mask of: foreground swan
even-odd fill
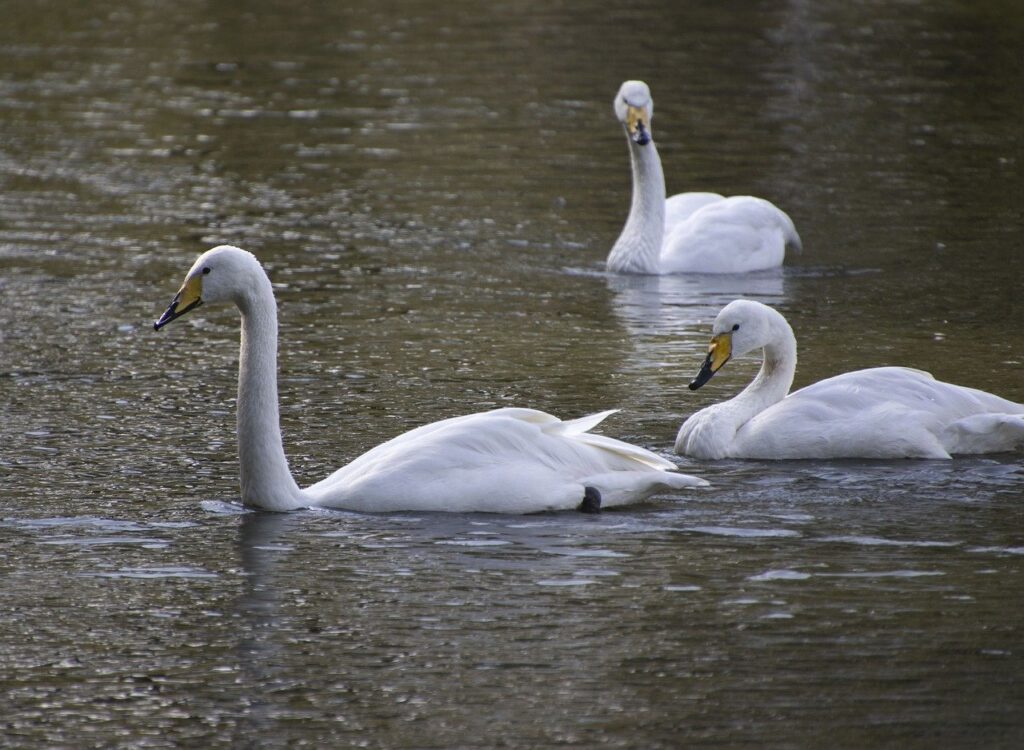
[[[276,365],[277,333],[276,305],[269,279],[255,256],[232,246],[219,246],[198,257],[173,301],[155,325],[156,330],[205,302],[232,302],[240,309],[242,321],[237,414],[242,501],[248,506],[279,511],[314,506],[369,511],[427,510],[527,513],[558,509],[592,510],[639,501],[659,491],[706,485],[702,479],[672,472],[674,464],[646,450],[587,431],[609,416],[610,411],[566,422],[538,410],[509,408],[458,417],[422,426],[378,446],[316,484],[301,490],[292,477],[283,448],[279,422]]]
[[[1024,448],[1024,406],[978,390],[938,381],[926,372],[900,367],[881,367],[855,371],[831,377],[787,395],[793,380],[797,360],[795,335],[783,316],[768,306],[749,300],[736,300],[724,307],[715,319],[709,352],[702,368],[689,387],[694,390],[706,383],[731,357],[764,348],[764,362],[753,382],[738,396],[695,413],[681,426],[674,446],[677,453],[704,459],[737,458],[785,459],[806,458],[950,458],[951,454],[972,454],[1011,451]]]
[[[649,274],[692,273],[743,273],[776,267],[782,264],[786,249],[801,249],[801,241],[789,217],[769,201],[749,196],[724,197],[716,193],[696,192],[677,194],[666,200],[663,170],[651,132],[653,104],[648,86],[643,81],[628,81],[622,84],[614,103],[615,113],[625,129],[631,158],[633,178],[633,191],[631,209],[623,230],[608,256],[606,266],[608,271]]]

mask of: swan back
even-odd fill
[[[661,252],[661,263],[665,272],[743,273],[777,267],[782,264],[787,250],[800,250],[802,245],[793,223],[788,215],[768,201],[750,196],[734,196],[715,201],[704,199],[704,203],[681,220],[676,218],[670,223],[666,218],[666,234]],[[683,194],[669,199],[669,206],[675,200],[690,194]]]
[[[508,408],[443,420],[410,431],[379,445],[305,491],[317,505],[363,510],[438,510],[526,513],[578,506],[585,486],[595,486],[602,494],[603,507],[641,500],[659,489],[703,486],[703,480],[672,472],[674,464],[646,450],[607,437],[586,432],[612,411],[565,422],[551,415],[532,409]]]
[[[696,212],[709,204],[724,200],[724,195],[712,192],[695,192],[678,193],[665,200],[665,235],[668,236],[677,225],[687,220]]]
[[[947,459],[955,453],[978,453],[1015,450],[1024,444],[1024,406],[986,392],[937,380],[930,373],[906,367],[878,367],[844,373],[818,382],[797,391],[749,420],[737,433],[732,454],[755,458],[890,458],[909,457]]]

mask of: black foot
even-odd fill
[[[577,510],[584,513],[599,513],[601,509],[601,493],[594,487],[590,486],[586,486],[583,500],[578,506]]]

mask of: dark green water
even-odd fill
[[[684,416],[740,390],[758,363],[741,359],[697,394],[688,391],[717,309],[741,294],[777,305],[792,323],[802,347],[797,386],[856,367],[901,363],[1024,402],[1024,130],[1024,14],[1015,2],[506,2],[23,3],[4,9],[0,33],[0,649],[0,734],[9,747],[368,747],[372,748],[1017,747],[1024,743],[1024,469],[1019,455],[923,462],[680,462],[714,487],[599,517],[374,516],[322,511],[280,516],[238,513],[234,433],[237,315],[207,307],[158,335],[151,329],[198,252],[225,241],[257,252],[277,285],[281,328],[281,398],[286,447],[299,482],[309,484],[376,443],[426,421],[502,405],[532,405],[566,417],[621,406],[601,430],[666,453]],[[806,250],[781,271],[742,279],[605,277],[602,263],[629,210],[629,159],[610,101],[625,78],[645,78],[656,99],[655,129],[670,192],[695,189],[766,196],[793,216]]]

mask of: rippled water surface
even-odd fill
[[[151,328],[199,251],[226,241],[257,252],[274,279],[280,309],[282,422],[293,472],[309,484],[376,443],[426,421],[502,405],[533,405],[566,417],[621,406],[600,430],[669,455],[676,428],[690,412],[738,392],[758,363],[739,359],[699,392],[688,392],[717,309],[739,295],[773,303],[791,320],[802,347],[797,386],[855,367],[902,363],[1024,402],[1024,135],[1024,14],[1015,2],[521,2],[96,3],[18,2],[0,25],[0,608],[0,733],[10,747],[781,747],[1018,747],[1024,744],[1024,468],[1018,455],[935,462],[679,462],[713,487],[598,516],[370,515],[325,511],[275,515],[239,511],[234,423],[238,315],[206,307],[157,335]],[[629,158],[610,103],[622,79],[647,79],[657,102],[654,126],[670,189],[761,194],[791,213],[806,248],[781,271],[738,278],[609,278],[602,263],[629,209]]]

